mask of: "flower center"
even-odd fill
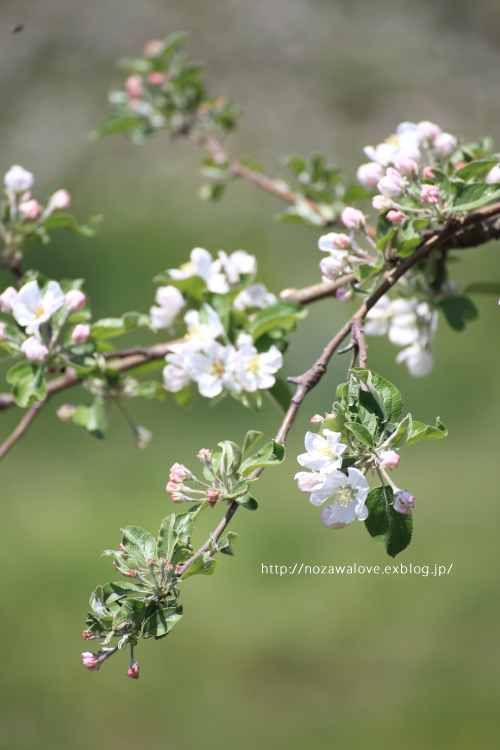
[[[179,266],[179,268],[185,275],[189,277],[193,275],[194,275],[195,271],[196,270],[195,265],[192,261],[189,261]]]
[[[224,376],[225,372],[225,364],[221,361],[215,361],[211,363],[208,369],[208,373],[220,379]]]
[[[253,355],[248,361],[246,367],[248,371],[255,375],[259,372],[260,368],[259,361],[259,355]]]
[[[318,453],[323,457],[328,457],[332,456],[332,452],[330,446],[327,445],[320,448],[319,447]]]
[[[43,304],[40,304],[33,312],[33,313],[36,319],[37,318],[41,317],[44,313],[45,312]]]
[[[350,503],[355,502],[355,496],[358,490],[349,485],[342,485],[334,495],[336,503],[341,507],[347,508]]]

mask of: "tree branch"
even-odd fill
[[[0,447],[0,460],[5,456],[12,446],[16,443],[18,439],[22,437],[45,403],[45,401],[41,402],[36,402],[25,414],[17,426],[8,438]]]
[[[347,274],[334,281],[321,282],[301,289],[291,288],[283,290],[279,295],[280,301],[288,301],[306,305],[334,295],[338,289],[357,281],[355,274]]]

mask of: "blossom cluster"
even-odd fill
[[[436,329],[438,316],[436,311],[431,309],[428,303],[413,297],[408,299],[402,298],[392,300],[384,294],[367,314],[365,321],[365,334],[378,336],[388,333],[389,340],[396,346],[405,347],[397,356],[396,363],[405,362],[410,373],[416,377],[422,377],[428,374],[433,369],[434,359],[431,347]]]
[[[32,188],[34,184],[34,175],[19,165],[13,165],[4,176],[5,191],[8,199],[11,223],[43,221],[56,210],[66,210],[71,205],[71,196],[67,190],[61,189],[51,195],[45,207],[32,197]]]

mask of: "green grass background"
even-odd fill
[[[83,750],[113,747],[179,750],[274,748],[422,750],[493,750],[500,745],[498,670],[498,420],[499,310],[496,298],[478,299],[481,317],[460,335],[441,321],[436,340],[436,368],[430,377],[417,381],[393,361],[398,350],[383,339],[370,339],[369,364],[401,387],[408,410],[425,422],[439,415],[451,431],[447,441],[421,444],[403,454],[396,479],[417,497],[414,542],[396,561],[415,565],[454,564],[450,576],[262,576],[261,565],[385,565],[389,560],[357,522],[341,533],[322,528],[316,511],[294,486],[295,461],[312,414],[330,409],[335,385],[344,378],[347,362],[339,356],[302,408],[290,437],[287,463],[264,474],[258,486],[259,512],[239,512],[231,527],[241,535],[234,558],[223,557],[213,578],[193,578],[182,586],[185,617],[165,642],[140,645],[141,680],[125,680],[126,656],[117,654],[95,675],[81,667],[83,620],[93,586],[117,578],[101,550],[119,544],[119,527],[137,523],[154,532],[172,506],[163,488],[172,462],[196,465],[193,454],[224,439],[240,441],[249,427],[274,435],[281,416],[271,406],[254,415],[229,399],[213,409],[201,398],[192,411],[181,411],[169,397],[164,403],[133,402],[132,413],[156,436],[146,452],[134,451],[125,422],[114,412],[108,438],[102,443],[54,417],[55,399],[1,465],[1,667],[0,748],[7,750]],[[208,61],[212,89],[235,96],[248,114],[230,144],[234,154],[254,152],[277,175],[280,154],[322,151],[343,166],[351,180],[365,144],[381,141],[402,120],[430,119],[472,139],[489,132],[499,142],[498,56],[500,24],[495,2],[431,2],[284,0],[229,1],[55,0],[4,0],[0,9],[0,102],[0,168],[18,163],[35,172],[39,199],[64,186],[72,192],[74,212],[82,219],[92,213],[106,216],[97,239],[90,241],[60,233],[50,246],[30,248],[27,262],[55,278],[85,276],[96,315],[118,315],[129,309],[148,310],[154,294],[153,275],[184,261],[193,246],[232,251],[241,247],[257,256],[262,279],[273,291],[318,281],[317,233],[276,224],[272,217],[282,206],[247,184],[234,184],[221,204],[207,205],[197,199],[199,155],[191,145],[159,138],[137,149],[119,137],[90,145],[86,133],[106,115],[106,88],[120,76],[112,68],[115,58],[137,53],[144,41],[180,28],[190,30],[194,58]],[[350,306],[324,300],[301,323],[285,362],[286,374],[302,373],[351,310]],[[466,252],[453,273],[459,282],[500,279],[498,244]],[[199,541],[217,524],[219,509],[200,520]],[[6,437],[20,415],[2,413],[1,432]],[[9,33],[15,23],[25,23],[22,33]]]

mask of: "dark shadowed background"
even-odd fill
[[[436,340],[437,362],[432,376],[417,381],[393,361],[398,350],[383,339],[371,339],[369,364],[399,385],[415,418],[432,421],[438,413],[451,432],[447,441],[421,444],[404,454],[396,478],[417,497],[414,542],[396,561],[408,565],[454,565],[449,576],[262,576],[261,565],[385,564],[390,561],[358,522],[342,532],[328,531],[319,524],[318,513],[296,489],[292,478],[310,415],[330,409],[335,385],[344,378],[347,361],[339,356],[303,408],[292,433],[286,465],[264,474],[258,488],[259,512],[237,514],[233,527],[240,535],[235,558],[223,557],[213,578],[193,578],[183,586],[184,619],[165,641],[140,646],[141,680],[125,679],[126,656],[116,655],[95,675],[81,667],[82,635],[88,597],[94,586],[116,577],[101,550],[119,544],[119,527],[134,523],[155,531],[172,506],[164,491],[169,466],[176,461],[193,465],[195,452],[225,439],[240,441],[248,427],[274,434],[281,415],[270,407],[256,416],[229,399],[212,410],[202,398],[194,411],[182,412],[169,397],[164,404],[133,402],[133,415],[156,435],[147,452],[134,451],[126,425],[115,412],[109,435],[103,443],[56,419],[52,403],[1,466],[2,652],[0,747],[6,750],[82,750],[106,748],[164,750],[290,748],[495,750],[500,744],[498,713],[498,421],[499,309],[496,298],[478,299],[481,317],[460,335],[441,321]],[[101,212],[105,217],[98,238],[89,241],[60,233],[49,247],[32,247],[27,260],[54,278],[84,276],[97,316],[150,308],[154,294],[153,275],[184,261],[194,246],[231,251],[242,247],[258,257],[262,280],[274,291],[319,280],[317,233],[273,222],[280,203],[247,184],[234,184],[220,204],[206,205],[197,198],[199,154],[193,145],[157,138],[138,148],[119,137],[90,144],[87,133],[107,114],[106,96],[111,81],[121,79],[113,64],[119,56],[139,54],[145,41],[178,30],[189,30],[193,58],[207,62],[211,89],[235,97],[246,112],[239,132],[228,141],[233,155],[254,153],[272,174],[281,174],[281,154],[324,152],[353,178],[364,145],[384,139],[401,120],[429,119],[472,140],[489,133],[500,145],[500,17],[496,0],[458,1],[359,0],[43,0],[2,0],[0,11],[0,173],[17,163],[34,172],[39,200],[62,186],[72,191],[74,212],[82,219]],[[350,311],[350,306],[324,300],[301,325],[286,360],[286,374],[302,373]],[[454,270],[458,281],[500,279],[498,244],[468,252]],[[7,435],[18,414],[1,414],[1,435]],[[216,523],[217,510],[203,518],[200,540]],[[15,24],[26,24],[19,34],[10,33]]]

